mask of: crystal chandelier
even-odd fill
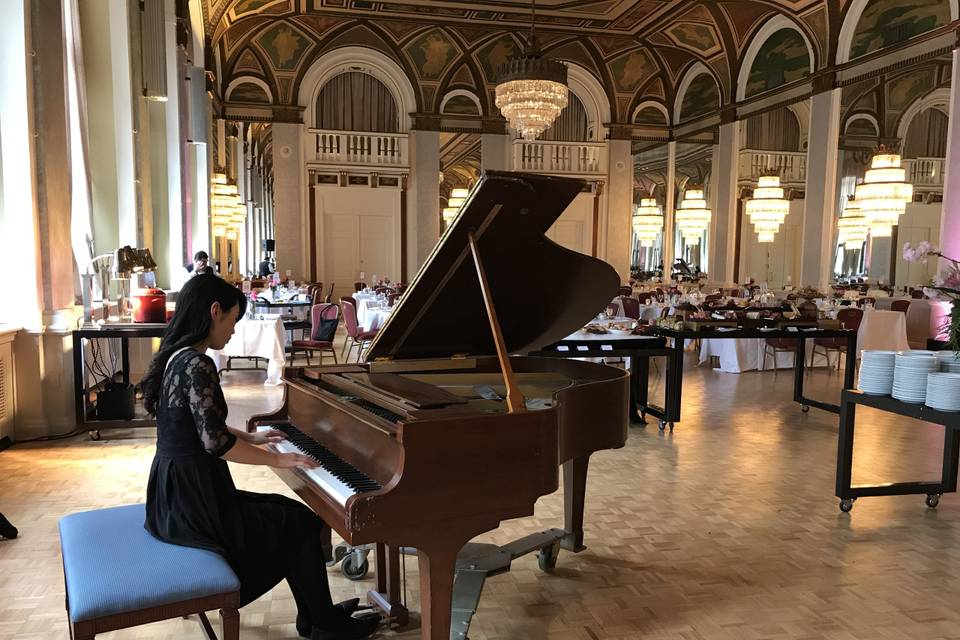
[[[214,236],[224,236],[229,240],[236,240],[240,230],[246,222],[247,210],[238,192],[237,185],[229,183],[226,174],[217,171],[212,177],[211,196],[210,202],[212,232]]]
[[[711,212],[707,207],[702,189],[687,189],[684,194],[679,206],[675,212],[676,225],[684,239],[685,245],[690,246],[698,245],[711,219]]]
[[[559,61],[543,58],[535,33],[535,0],[532,1],[531,29],[522,56],[509,59],[498,70],[495,103],[512,128],[528,141],[534,140],[549,127],[567,105],[567,67]]]
[[[465,202],[470,190],[463,188],[453,188],[447,202],[447,206],[442,211],[442,217],[447,227],[452,222]]]
[[[865,172],[864,182],[855,187],[855,199],[858,203],[861,211],[869,223],[871,237],[891,237],[892,227],[898,224],[899,218],[905,211],[906,204],[913,199],[913,185],[905,182],[906,174],[905,169],[901,167],[900,155],[889,152],[882,144],[871,160],[871,168]]]
[[[753,191],[753,197],[745,202],[744,208],[758,235],[758,242],[763,243],[773,242],[775,234],[783,223],[789,211],[789,201],[784,198],[784,191],[780,184],[780,177],[773,175],[759,176],[757,188]]]
[[[861,249],[863,244],[866,240],[869,229],[867,219],[861,212],[859,203],[851,196],[848,201],[837,223],[839,233],[838,242],[844,244],[845,251],[853,251]]]
[[[640,204],[635,210],[632,220],[632,225],[641,247],[653,247],[663,227],[664,217],[654,198],[642,198]]]

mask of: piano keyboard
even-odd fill
[[[320,466],[314,469],[300,469],[303,473],[316,483],[323,491],[334,498],[343,507],[350,496],[360,493],[379,490],[382,486],[348,463],[344,461],[314,440],[289,423],[259,426],[260,431],[274,429],[282,432],[287,436],[286,440],[271,446],[280,452],[306,454],[318,462]]]

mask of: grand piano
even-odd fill
[[[397,549],[416,548],[419,560],[421,592],[421,638],[432,640],[466,637],[466,628],[451,629],[451,605],[459,554],[473,537],[494,529],[504,520],[532,515],[537,499],[558,490],[558,464],[563,468],[565,519],[563,528],[544,532],[499,550],[507,558],[540,548],[542,567],[555,561],[559,546],[575,552],[583,549],[583,514],[589,457],[594,451],[623,447],[627,436],[629,385],[627,372],[595,363],[514,355],[557,342],[588,321],[615,296],[620,280],[606,262],[562,248],[543,235],[584,187],[581,180],[526,174],[488,171],[438,243],[364,356],[365,363],[284,369],[285,398],[279,411],[250,418],[248,430],[269,426],[286,431],[289,440],[277,447],[309,453],[321,463],[319,469],[274,471],[350,545],[377,544],[377,588],[369,593],[371,601],[393,615],[404,615],[398,596]],[[469,615],[453,611],[459,625],[469,625]]]

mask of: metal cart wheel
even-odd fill
[[[841,499],[840,504],[839,502],[839,507],[842,512],[847,513],[851,511],[853,506],[854,499],[848,499]]]
[[[928,494],[925,500],[925,503],[927,507],[932,509],[937,507],[940,500],[941,494]]]
[[[89,430],[88,433],[89,438],[94,441],[99,441],[101,438],[101,434],[99,430]]]
[[[354,550],[342,558],[341,565],[341,571],[344,576],[352,581],[356,581],[361,580],[367,576],[369,569],[369,562],[367,557],[367,553],[363,550]]]
[[[801,405],[801,410],[804,414],[805,413],[809,412],[810,408],[810,406],[806,405]]]
[[[541,548],[538,553],[538,565],[541,570],[547,572],[552,571],[556,566],[560,550],[560,546],[559,542],[556,542],[551,545]]]

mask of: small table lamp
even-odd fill
[[[136,274],[153,271],[157,266],[148,248],[133,248],[125,245],[114,252],[114,256],[112,274],[114,279],[119,281],[118,286],[119,291],[118,308],[118,314],[121,320],[128,319],[130,315],[127,306],[127,297],[126,286],[123,281],[128,281]]]

